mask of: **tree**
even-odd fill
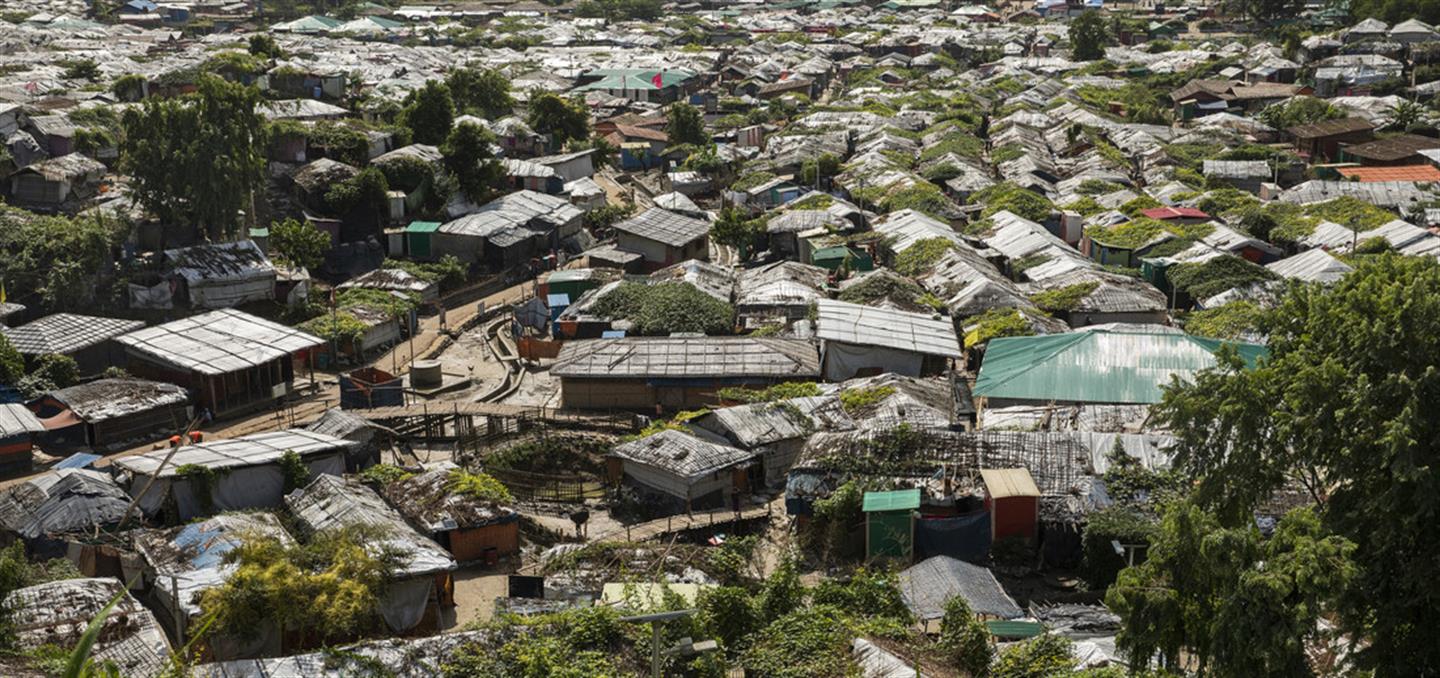
[[[61,63],[66,67],[62,75],[64,78],[70,80],[82,80],[93,81],[98,79],[101,75],[98,65],[93,59],[84,58],[82,59],[65,61]]]
[[[1263,675],[1308,676],[1307,647],[1322,638],[1317,624],[1354,577],[1354,544],[1341,537],[1325,535],[1316,516],[1308,509],[1298,509],[1281,519],[1273,537],[1266,541],[1252,524],[1226,528],[1216,516],[1188,501],[1171,506],[1143,564],[1125,569],[1107,594],[1106,604],[1121,617],[1123,627],[1116,646],[1139,666],[1158,654],[1165,668],[1182,669],[1182,657],[1188,656],[1201,676],[1211,669],[1217,675]]]
[[[833,154],[825,153],[816,158],[804,161],[801,172],[801,182],[806,186],[814,186],[826,183],[840,172],[840,159]]]
[[[316,228],[312,224],[293,219],[287,219],[282,222],[273,223],[270,230],[269,243],[277,258],[291,265],[307,269],[315,269],[324,262],[325,254],[332,248],[330,235]]]
[[[545,92],[532,97],[527,115],[527,122],[537,133],[549,135],[554,146],[563,147],[568,141],[584,139],[589,133],[588,114],[584,109],[553,93]]]
[[[952,664],[972,676],[983,676],[988,674],[994,655],[990,642],[990,634],[987,628],[972,611],[963,597],[955,596],[946,602],[941,622],[939,641],[944,652]]]
[[[163,223],[189,224],[202,228],[209,237],[218,240],[233,232],[241,222],[241,214],[251,206],[254,192],[263,185],[266,146],[264,117],[256,111],[261,96],[255,88],[227,82],[217,76],[203,75],[198,79],[199,92],[183,99],[147,100],[143,107],[127,109],[123,117],[124,136],[121,146],[121,166],[131,177],[130,196]]]
[[[468,113],[473,112],[490,119],[502,117],[509,114],[515,102],[510,92],[510,83],[507,77],[498,71],[491,69],[460,68],[450,72],[446,79],[446,84],[449,88],[457,110]]]
[[[1401,131],[1407,130],[1421,121],[1424,111],[1423,107],[1412,101],[1402,101],[1388,108],[1387,115],[1389,122],[1387,128],[1392,130]]]
[[[800,580],[794,559],[788,556],[783,558],[777,568],[766,581],[759,595],[757,610],[760,618],[767,623],[772,622],[803,607],[805,600],[805,589]]]
[[[1333,287],[1292,285],[1265,323],[1270,357],[1252,370],[1243,369],[1238,357],[1229,356],[1218,370],[1200,373],[1192,384],[1169,387],[1154,415],[1177,436],[1175,466],[1198,480],[1197,499],[1231,526],[1248,521],[1252,509],[1285,483],[1297,483],[1315,502],[1323,525],[1356,544],[1353,558],[1360,571],[1343,600],[1341,620],[1350,632],[1370,642],[1361,652],[1379,676],[1440,673],[1440,647],[1433,642],[1433,630],[1440,627],[1440,585],[1429,563],[1440,550],[1440,533],[1430,527],[1436,487],[1429,471],[1440,451],[1440,423],[1425,404],[1440,401],[1440,299],[1440,265],[1430,259],[1384,254],[1365,258]]]
[[[1105,48],[1110,38],[1108,30],[1098,11],[1086,11],[1072,22],[1069,31],[1073,58],[1080,61],[1092,61],[1104,58],[1105,54]]]
[[[671,106],[668,112],[666,131],[671,144],[688,144],[696,146],[706,145],[711,141],[705,132],[703,119],[700,112],[696,107],[684,102],[677,102]]]
[[[253,35],[249,38],[247,46],[249,54],[269,59],[283,59],[285,54],[271,34],[258,33]]]
[[[747,257],[750,250],[764,231],[763,221],[751,218],[743,209],[736,207],[724,207],[715,222],[711,225],[710,236],[717,243],[739,249],[741,258]]]
[[[452,130],[441,149],[445,165],[455,178],[461,191],[470,202],[478,204],[487,202],[503,176],[503,170],[490,151],[495,138],[489,131],[473,123],[463,123]]]
[[[992,678],[1044,678],[1052,676],[1070,676],[1078,663],[1071,653],[1072,640],[1053,634],[1045,634],[1008,647],[1001,653],[991,672]]]
[[[23,357],[15,348],[6,336],[0,334],[0,385],[15,386],[24,374],[24,362]]]
[[[455,114],[455,105],[450,91],[444,82],[429,80],[422,88],[411,94],[401,115],[402,125],[410,129],[415,143],[434,145],[438,145],[444,142],[451,130]]]
[[[367,213],[373,216],[377,224],[388,217],[389,186],[384,174],[377,168],[372,166],[364,169],[351,178],[333,185],[326,193],[324,197],[325,202],[332,212],[340,216]]]
[[[1233,11],[1244,16],[1263,21],[1270,21],[1297,16],[1305,9],[1305,0],[1235,0]]]

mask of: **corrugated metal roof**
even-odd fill
[[[1325,250],[1317,248],[1271,263],[1266,266],[1270,271],[1285,278],[1297,279],[1303,281],[1328,283],[1337,281],[1354,269]]]
[[[0,328],[18,352],[28,355],[41,355],[49,353],[69,354],[144,327],[145,323],[141,321],[61,313],[47,316],[15,328]]]
[[[1040,497],[1041,493],[1027,469],[1023,468],[1011,468],[1007,469],[982,469],[980,473],[989,496],[996,499],[1014,497]]]
[[[560,377],[599,378],[700,378],[759,377],[781,379],[817,378],[820,373],[819,357],[815,345],[807,340],[746,337],[629,337],[618,339],[603,339],[566,342],[550,374]]]
[[[222,309],[144,329],[118,337],[116,341],[135,351],[164,362],[207,375],[218,375],[250,368],[323,344],[323,340],[295,329],[233,309]]]
[[[330,475],[321,475],[303,490],[285,496],[285,502],[303,529],[311,533],[324,532],[355,526],[378,527],[378,535],[365,543],[365,548],[373,554],[400,553],[406,562],[397,566],[395,577],[407,578],[455,570],[457,566],[451,555],[433,541],[414,530],[396,510],[392,508],[376,493],[368,487]]]
[[[665,430],[646,437],[616,446],[612,451],[613,455],[632,463],[654,467],[683,478],[695,480],[727,467],[747,461],[757,453],[726,445],[709,442],[688,433],[675,430]]]
[[[817,300],[818,316],[816,335],[821,339],[859,345],[893,348],[923,354],[957,358],[961,356],[960,347],[952,321],[942,318],[938,319],[920,314],[866,306],[833,300]]]
[[[944,606],[954,596],[962,596],[974,613],[1005,619],[1014,619],[1024,616],[1024,612],[1002,588],[989,569],[946,556],[933,556],[899,573],[898,580],[902,598],[909,609],[921,620],[939,619],[944,616]]]
[[[197,465],[218,469],[253,466],[276,462],[286,451],[294,451],[302,457],[347,449],[353,444],[344,439],[302,429],[291,429],[261,433],[232,439],[208,441],[180,448],[159,473],[160,478],[176,476],[178,467],[185,465]],[[169,454],[170,450],[159,450],[149,453],[116,459],[115,465],[129,472],[146,475],[154,474]]]
[[[973,392],[976,396],[1004,399],[1105,403],[1159,403],[1162,388],[1174,375],[1186,380],[1197,371],[1216,366],[1214,354],[1224,342],[1144,326],[1105,326],[1064,334],[993,339],[990,343]],[[1263,346],[1233,343],[1249,366],[1268,353]]]
[[[659,208],[652,208],[636,216],[613,225],[614,230],[621,233],[626,233],[674,247],[680,247],[708,235],[709,225],[706,221],[693,218]]]
[[[900,254],[922,240],[942,238],[960,246],[965,246],[960,235],[947,224],[917,211],[907,209],[891,213],[873,223],[873,230],[891,240],[889,246],[893,252]]]
[[[40,433],[46,430],[43,425],[23,403],[0,404],[0,437],[6,437],[22,435],[30,433]]]

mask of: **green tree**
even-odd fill
[[[973,612],[964,598],[960,596],[955,596],[946,602],[940,628],[939,643],[945,655],[952,664],[972,676],[984,676],[988,674],[994,657],[994,652],[990,642],[990,634],[987,628]]]
[[[258,33],[250,36],[247,45],[247,51],[252,55],[269,59],[282,59],[285,55],[273,36],[265,33]]]
[[[571,140],[582,140],[589,135],[589,124],[588,113],[581,107],[553,93],[541,92],[532,97],[527,114],[527,121],[530,127],[538,133],[550,136],[552,144],[556,147],[562,147]]]
[[[72,60],[61,62],[65,69],[62,75],[65,79],[74,80],[82,80],[93,81],[99,79],[101,75],[98,65],[93,59],[84,58],[82,59]]]
[[[1287,481],[1300,484],[1314,499],[1325,527],[1357,544],[1353,557],[1360,570],[1343,601],[1341,620],[1350,632],[1369,641],[1362,654],[1380,676],[1440,673],[1440,647],[1433,642],[1433,630],[1440,627],[1440,582],[1429,572],[1433,554],[1440,553],[1440,533],[1430,528],[1436,487],[1430,471],[1440,450],[1440,423],[1426,403],[1440,402],[1440,307],[1440,265],[1431,259],[1384,254],[1367,257],[1333,287],[1292,286],[1266,321],[1270,357],[1252,370],[1243,370],[1233,355],[1218,370],[1199,374],[1192,384],[1170,386],[1154,414],[1177,438],[1175,466],[1198,479],[1198,499],[1231,525],[1245,522],[1253,509]]]
[[[762,624],[755,602],[744,588],[729,586],[723,586],[702,591],[697,603],[699,621],[708,634],[719,641],[726,652],[732,655],[744,650],[749,638]]]
[[[839,174],[841,167],[840,159],[832,154],[824,153],[816,158],[804,161],[801,170],[801,182],[806,186],[813,187],[819,184],[823,186],[829,179]]]
[[[127,109],[123,117],[124,136],[121,146],[121,168],[130,175],[130,196],[162,223],[188,224],[202,229],[212,239],[222,239],[240,226],[242,213],[250,208],[255,191],[263,187],[266,143],[264,117],[256,110],[260,99],[258,90],[204,74],[198,80],[198,93],[181,99],[147,100],[143,107]]]
[[[1164,667],[1179,670],[1186,656],[1200,675],[1238,676],[1243,675],[1312,676],[1306,657],[1307,646],[1323,638],[1317,625],[1354,577],[1354,544],[1340,537],[1325,535],[1316,516],[1307,509],[1297,509],[1281,520],[1272,539],[1265,540],[1253,525],[1225,528],[1219,519],[1192,502],[1174,504],[1166,513],[1145,563],[1125,569],[1107,593],[1106,604],[1121,617],[1123,625],[1116,647],[1141,666],[1158,654]]]
[[[741,258],[746,258],[764,232],[764,220],[750,218],[743,209],[736,207],[724,207],[715,222],[711,224],[710,237],[717,243],[736,248],[740,253]]]
[[[276,258],[292,265],[308,269],[315,269],[324,262],[325,255],[331,248],[331,239],[329,234],[319,230],[307,221],[287,219],[281,222],[272,223],[269,239],[270,248]]]
[[[111,91],[121,102],[138,102],[144,97],[146,81],[144,76],[132,73],[119,77],[111,84]]]
[[[991,672],[992,678],[1043,678],[1071,676],[1078,662],[1071,654],[1072,643],[1068,638],[1052,634],[1045,634],[1006,648],[999,656]]]
[[[407,98],[407,104],[401,115],[401,124],[410,129],[415,143],[433,145],[437,146],[445,141],[451,130],[455,114],[455,105],[449,87],[443,82],[431,80]]]
[[[799,578],[796,564],[793,558],[786,556],[767,580],[759,595],[758,610],[760,618],[766,622],[772,622],[803,607],[805,602],[806,591]]]
[[[441,147],[445,165],[455,178],[461,191],[467,199],[476,204],[482,204],[488,200],[503,177],[503,169],[494,159],[491,148],[495,138],[489,131],[474,123],[463,123],[453,129]]]
[[[388,182],[383,173],[377,168],[372,166],[362,170],[352,178],[331,186],[324,196],[326,205],[337,215],[345,216],[350,215],[371,216],[377,225],[388,218],[389,200],[388,193],[389,189]]]
[[[1409,101],[1401,101],[1387,109],[1388,124],[1387,128],[1393,130],[1404,131],[1420,122],[1424,113],[1424,108],[1415,102]]]
[[[492,69],[459,68],[451,71],[446,79],[446,84],[449,88],[456,107],[462,112],[473,113],[492,119],[502,117],[509,114],[515,103],[510,90],[510,81],[504,74]]]
[[[705,131],[703,118],[699,110],[694,106],[684,102],[678,102],[671,105],[668,114],[666,130],[671,144],[687,144],[698,146],[707,144],[711,141]]]
[[[1289,99],[1284,102],[1271,105],[1262,110],[1257,117],[1267,125],[1282,130],[1290,127],[1346,117],[1345,112],[1324,99],[1313,97],[1302,96]]]
[[[15,348],[6,336],[0,333],[0,385],[15,386],[24,374],[24,358]]]
[[[1072,46],[1072,55],[1074,59],[1081,61],[1092,61],[1105,58],[1105,48],[1110,39],[1109,30],[1098,11],[1086,11],[1070,23],[1069,35]]]

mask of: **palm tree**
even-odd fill
[[[1403,131],[1420,122],[1424,109],[1417,103],[1410,101],[1402,101],[1389,108],[1387,112],[1390,120],[1388,128]]]

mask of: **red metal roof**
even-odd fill
[[[1210,215],[1196,208],[1182,207],[1159,207],[1142,211],[1142,215],[1146,217],[1159,220],[1174,219],[1209,219]]]
[[[1408,181],[1417,182],[1440,182],[1440,168],[1430,165],[1405,165],[1397,166],[1352,167],[1337,168],[1337,172],[1344,177],[1362,182]]]

